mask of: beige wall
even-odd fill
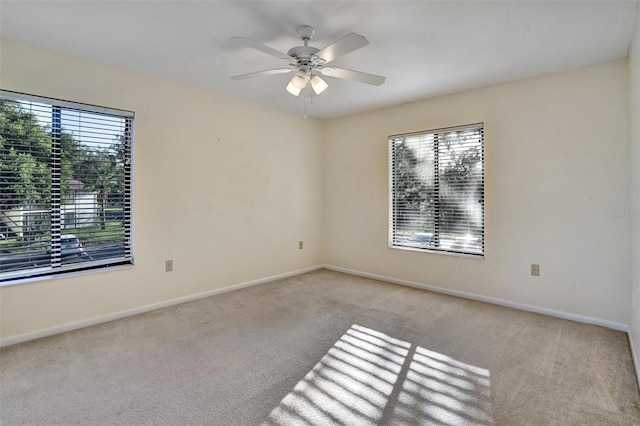
[[[628,63],[626,59],[561,74],[555,74],[375,111],[329,121],[325,129],[325,247],[327,264],[509,301],[627,324],[629,320],[629,217],[607,217],[605,210],[629,210],[630,177],[628,155],[629,128]],[[387,135],[465,124],[485,122],[486,174],[486,258],[482,260],[393,249],[388,249],[388,170]],[[541,277],[530,276],[530,263],[541,264]]]
[[[194,89],[177,83],[125,71],[2,39],[0,84],[3,89],[11,90],[135,111],[135,142],[134,219],[135,267],[118,271],[100,272],[0,288],[0,336],[4,338],[133,308],[317,265],[322,262],[321,205],[321,122]],[[174,273],[164,273],[165,259],[174,259]],[[304,250],[298,250],[298,240],[304,240]]]
[[[628,250],[630,219],[606,216],[605,210],[630,210],[629,115],[628,60],[624,60],[323,122],[280,112],[153,77],[133,73],[3,39],[0,54],[0,84],[2,88],[135,111],[135,268],[95,273],[0,288],[0,337],[6,338],[325,263],[367,272],[628,324],[631,264]],[[387,135],[482,121],[486,124],[486,258],[481,260],[387,249],[388,207]],[[529,263],[541,264],[541,278],[529,277]],[[164,273],[164,259],[174,259],[175,272]],[[300,238],[306,243],[303,251],[296,247]]]
[[[634,346],[634,352],[636,364],[636,368],[640,367],[640,6],[638,6],[636,24],[629,57],[630,66],[631,98],[631,166],[632,176],[631,199],[631,223],[632,227],[631,232],[631,306],[630,333]],[[640,381],[640,369],[637,373]]]

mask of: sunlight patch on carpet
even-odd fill
[[[463,423],[492,423],[490,399],[490,375],[488,370],[459,361],[450,357],[392,337],[378,331],[354,324],[346,332],[269,415],[264,425],[333,425],[344,424],[375,425],[381,422],[457,425]]]

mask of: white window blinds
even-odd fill
[[[390,229],[389,246],[394,247],[450,252],[479,256],[484,256],[484,141],[483,124],[469,125],[393,136],[389,136],[390,180]]]
[[[133,263],[132,247],[131,194],[133,113],[124,111],[67,102],[4,91],[0,91],[0,282],[7,282],[22,278]]]

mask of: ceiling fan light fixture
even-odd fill
[[[354,33],[350,33],[331,44],[321,49],[308,45],[315,32],[311,26],[301,25],[296,30],[303,42],[303,46],[296,46],[283,53],[266,45],[246,37],[231,37],[232,40],[286,62],[287,67],[276,68],[267,70],[232,76],[232,80],[242,80],[255,77],[268,76],[283,73],[295,73],[285,88],[287,92],[294,96],[300,96],[304,89],[311,85],[308,96],[319,95],[328,88],[327,82],[322,79],[320,75],[333,77],[345,80],[351,80],[378,86],[385,82],[385,77],[377,75],[335,67],[329,64],[336,59],[368,45],[369,41],[364,36]]]
[[[328,88],[328,84],[322,79],[319,76],[315,75],[310,81],[312,88],[316,95],[320,95],[324,90]]]
[[[308,77],[307,73],[303,70],[299,70],[292,78],[290,82],[296,88],[301,90],[305,88],[307,84],[308,78]]]
[[[299,96],[300,93],[302,89],[295,87],[292,81],[290,81],[286,87],[287,92],[294,96]]]

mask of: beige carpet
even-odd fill
[[[562,320],[322,270],[12,347],[0,350],[1,382],[0,419],[2,426],[17,425],[328,425],[425,424],[574,425],[640,424],[640,398],[625,334],[599,327]]]

